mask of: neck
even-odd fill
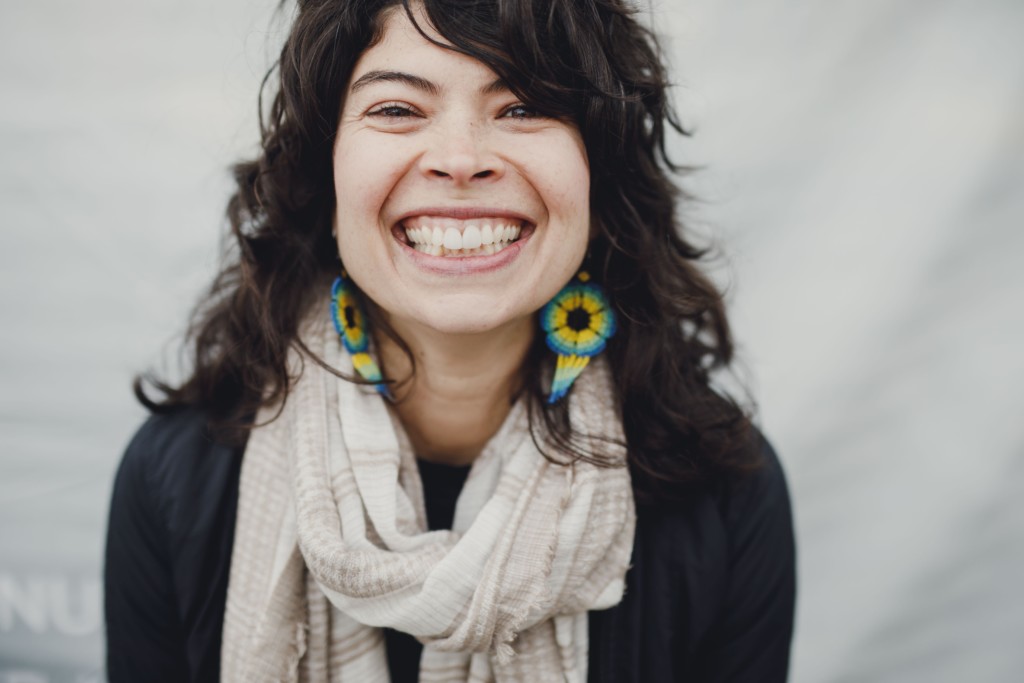
[[[418,457],[429,461],[457,465],[468,464],[479,455],[486,443],[498,430],[510,411],[513,397],[520,388],[520,371],[535,332],[533,323],[529,319],[512,322],[501,328],[484,333],[449,335],[414,324],[392,319],[390,324],[409,347],[415,359],[415,376],[408,356],[392,340],[378,334],[380,360],[386,376],[400,380],[412,376],[410,381],[397,389],[394,408]]]

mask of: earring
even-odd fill
[[[549,348],[558,355],[548,403],[553,404],[565,395],[592,358],[604,349],[607,341],[617,330],[616,316],[606,295],[596,283],[589,282],[590,278],[586,271],[580,271],[574,280],[565,286],[540,312],[541,326],[547,334],[546,341]]]
[[[385,396],[390,395],[384,382],[381,371],[368,352],[369,341],[365,325],[366,319],[353,285],[347,278],[347,274],[343,272],[332,284],[331,307],[331,316],[336,330],[345,348],[351,356],[353,366],[360,376],[374,384],[376,391]]]

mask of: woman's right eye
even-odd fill
[[[371,109],[366,115],[385,118],[402,118],[420,115],[417,111],[408,105],[400,103],[385,103]]]

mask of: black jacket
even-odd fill
[[[769,443],[760,441],[764,465],[753,474],[717,492],[694,494],[685,505],[669,510],[639,509],[634,549],[623,602],[611,609],[590,613],[590,681],[781,683],[787,676],[795,594],[795,561],[790,507],[784,476]],[[216,442],[207,431],[204,416],[192,410],[150,418],[130,443],[117,474],[110,513],[105,562],[105,603],[108,675],[112,682],[213,681],[218,680],[221,635],[234,528],[242,451]]]

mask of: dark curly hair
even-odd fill
[[[733,349],[721,294],[698,266],[706,252],[687,241],[674,213],[681,195],[672,177],[681,171],[666,154],[666,129],[684,132],[667,98],[668,81],[657,42],[624,0],[386,0],[301,0],[280,59],[264,80],[262,91],[278,82],[266,116],[261,116],[261,154],[234,167],[237,189],[226,208],[231,230],[223,267],[194,314],[188,337],[193,352],[191,376],[178,387],[149,376],[136,379],[135,393],[150,410],[164,412],[183,405],[202,406],[216,424],[244,431],[258,408],[285,400],[292,382],[285,363],[300,322],[338,272],[337,247],[330,231],[334,210],[332,148],[349,78],[361,53],[380,39],[387,9],[412,13],[410,3],[422,6],[431,24],[453,49],[485,63],[531,108],[576,122],[585,143],[591,171],[591,213],[596,224],[587,265],[605,287],[619,315],[619,331],[606,348],[622,415],[636,497],[641,504],[679,498],[692,485],[703,485],[749,467],[754,460],[750,422],[739,404],[711,387],[710,373],[731,363]],[[576,458],[592,458],[573,444],[565,401],[546,406],[541,368],[547,360],[539,333],[521,374],[535,440],[539,422],[558,451]],[[374,329],[409,349],[369,306]],[[155,400],[143,391],[147,381],[163,395]]]

